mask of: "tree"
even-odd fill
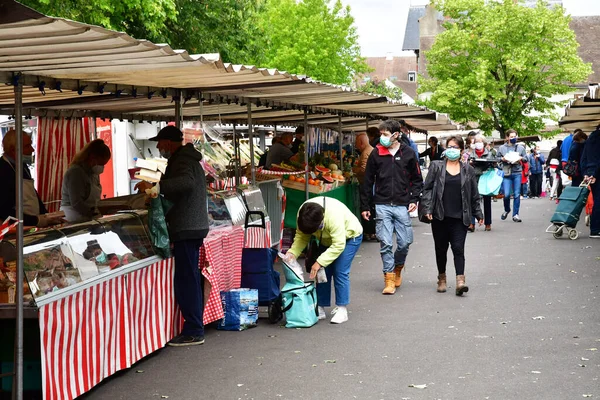
[[[578,45],[574,33],[569,27],[570,16],[565,15],[563,7],[550,7],[540,0],[535,7],[527,7],[513,0],[433,0],[432,4],[449,18],[444,24],[446,30],[437,36],[432,48],[426,52],[428,78],[420,82],[419,93],[432,92],[431,97],[423,103],[432,109],[449,114],[450,118],[460,123],[477,122],[482,130],[487,133],[497,130],[503,135],[507,129],[514,128],[522,135],[539,134],[544,127],[543,118],[558,119],[554,108],[565,104],[552,100],[552,96],[570,92],[569,83],[584,82],[592,71],[590,65],[583,63],[577,53]]]
[[[169,43],[178,48],[186,49],[191,53],[219,53],[224,61],[240,64],[244,63],[249,64],[255,58],[259,58],[262,51],[262,34],[256,24],[263,10],[262,2],[255,0],[175,0],[178,16],[177,20],[168,20],[166,34]]]
[[[262,57],[255,57],[254,62],[258,65],[263,65],[297,74],[308,75],[312,78],[335,84],[349,84],[354,74],[366,72],[370,70],[364,58],[360,57],[360,50],[356,29],[353,25],[355,19],[351,16],[349,7],[343,7],[340,0],[336,0],[330,9],[329,0],[265,0],[265,11],[258,23],[259,28],[265,37]]]
[[[164,30],[165,23],[176,20],[177,14],[174,0],[96,0],[92,1],[84,0],[19,0],[24,4],[44,14],[73,20],[94,25],[98,25],[112,30],[123,31],[138,39],[146,39],[157,42],[164,42],[166,38]]]
[[[357,90],[364,93],[377,94],[382,96],[386,96],[388,99],[400,101],[402,98],[403,91],[399,87],[393,86],[388,86],[385,81],[371,80],[361,86],[357,86]]]

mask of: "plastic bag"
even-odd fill
[[[171,256],[169,235],[165,216],[172,206],[174,204],[162,196],[158,196],[158,197],[150,199],[150,208],[148,217],[149,227],[149,231],[153,247],[156,253],[163,258],[167,258]]]

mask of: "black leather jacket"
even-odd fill
[[[435,219],[440,220],[444,220],[443,196],[445,184],[446,168],[446,160],[432,162],[427,175],[421,197],[422,207],[424,214],[432,214]],[[478,220],[483,219],[483,215],[480,204],[480,196],[478,190],[477,178],[474,170],[472,166],[461,163],[461,185],[463,216],[463,223],[467,226],[471,224],[473,215]]]

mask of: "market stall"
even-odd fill
[[[148,211],[128,211],[89,222],[33,232],[25,235],[24,266],[26,281],[24,301],[32,311],[38,310],[40,339],[42,391],[45,399],[72,399],[86,392],[105,378],[131,365],[151,353],[161,348],[180,331],[181,319],[173,294],[173,281],[174,263],[172,258],[162,259],[155,254],[148,232]],[[219,292],[239,287],[241,275],[241,250],[244,232],[240,226],[225,225],[210,231],[201,252],[199,267],[206,279],[204,324],[208,324],[224,317]],[[8,298],[14,303],[16,288],[16,243],[9,238],[0,243],[0,267]]]

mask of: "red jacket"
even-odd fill
[[[528,182],[529,170],[529,163],[523,163],[522,161],[522,178],[521,183],[524,184]]]

